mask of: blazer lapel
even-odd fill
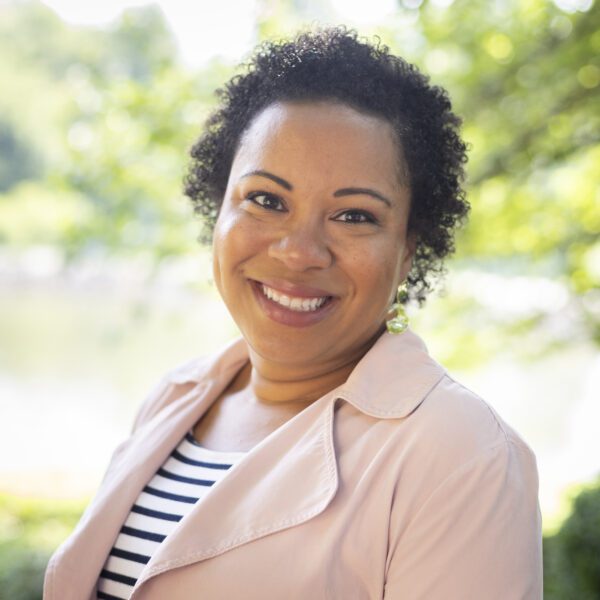
[[[146,581],[166,571],[211,558],[261,537],[302,523],[321,513],[335,496],[338,484],[337,466],[333,442],[334,394],[330,393],[308,407],[271,434],[249,452],[193,509],[157,550],[138,580],[132,596],[133,600]]]

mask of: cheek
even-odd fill
[[[395,285],[399,278],[401,267],[400,253],[403,249],[395,245],[378,245],[368,249],[363,248],[361,252],[352,253],[352,264],[347,267],[356,274],[357,284],[363,288],[363,293],[371,294],[378,298],[394,294]]]
[[[213,270],[213,275],[215,283],[222,296],[223,290],[223,274],[227,271],[228,258],[231,253],[229,248],[231,237],[232,224],[230,218],[228,218],[227,212],[222,210],[217,220],[213,234],[212,254],[213,258],[212,262]]]
[[[230,283],[229,277],[243,268],[243,264],[257,253],[260,247],[260,242],[256,227],[241,215],[231,211],[221,212],[215,227],[213,238],[213,276],[219,290],[223,293],[223,287]]]

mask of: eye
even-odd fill
[[[336,216],[335,220],[340,221],[344,223],[355,224],[369,223],[373,224],[377,224],[378,220],[370,212],[362,210],[348,210],[343,212]]]
[[[267,192],[258,191],[249,193],[246,197],[247,200],[267,210],[281,211],[285,210],[282,199],[275,195]]]

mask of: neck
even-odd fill
[[[281,372],[274,374],[268,369],[253,366],[250,377],[249,384],[250,391],[258,403],[275,406],[294,405],[303,405],[310,404],[330,391],[345,382],[355,365],[357,361],[350,364],[346,364],[334,370],[330,370],[324,373],[318,373],[300,378],[294,377],[292,373]]]
[[[302,407],[313,402],[345,382],[356,365],[380,335],[376,335],[364,346],[357,349],[353,354],[346,356],[344,361],[308,366],[277,364],[265,360],[250,349],[250,362],[240,373],[239,389],[243,388],[250,397],[258,404],[275,407]]]

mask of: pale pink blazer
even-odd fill
[[[420,339],[410,331],[396,336],[384,333],[343,385],[310,405],[252,449],[177,526],[148,564],[132,593],[135,600],[329,599],[468,600],[538,600],[542,598],[541,537],[536,460],[528,446],[485,402],[453,380],[428,354]],[[87,600],[94,597],[97,578],[121,526],[140,491],[187,431],[193,426],[248,359],[245,341],[239,340],[211,359],[194,361],[168,375],[140,409],[132,436],[116,449],[101,487],[71,537],[56,551],[47,568],[44,592],[45,600]]]

